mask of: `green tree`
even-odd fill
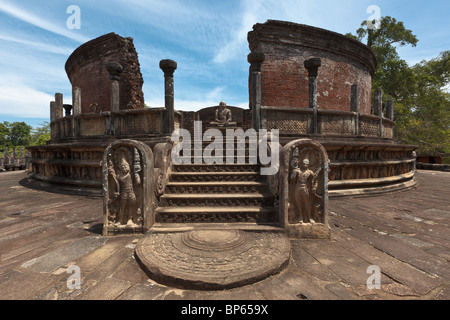
[[[395,139],[402,143],[414,144],[419,147],[419,154],[441,155],[450,154],[450,108],[448,88],[450,72],[449,51],[442,52],[439,57],[410,66],[398,55],[397,48],[406,45],[416,46],[418,40],[411,30],[406,29],[403,23],[391,17],[383,17],[380,21],[380,27],[376,29],[367,29],[367,21],[363,22],[355,35],[346,34],[351,37],[365,42],[374,52],[378,62],[378,66],[373,79],[373,89],[379,88],[383,90],[385,100],[394,99],[395,117]],[[450,162],[448,157],[446,162]]]
[[[28,146],[31,141],[31,133],[32,127],[24,122],[14,122],[10,125],[9,142],[10,142],[12,146]]]
[[[51,137],[50,130],[50,125],[48,121],[44,121],[44,122],[39,124],[41,125],[35,129],[33,129],[32,134],[31,145],[45,145],[47,141],[49,141]]]
[[[370,28],[367,27],[367,21],[363,21],[360,28],[356,31],[356,35],[347,34],[361,42],[365,41],[368,46],[372,49],[377,59],[378,65],[376,72],[373,79],[373,88],[382,88],[385,95],[396,100],[407,104],[411,103],[410,99],[412,94],[415,90],[416,85],[415,76],[413,72],[406,62],[398,56],[397,48],[408,45],[415,47],[418,41],[417,37],[413,34],[411,30],[405,28],[404,23],[389,16],[380,18],[380,25],[378,29]]]
[[[8,143],[9,135],[10,131],[9,127],[9,123],[5,121],[6,122],[0,123],[0,149],[3,150],[4,150],[4,148],[9,146]]]

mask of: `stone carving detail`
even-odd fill
[[[120,147],[115,152],[108,155],[108,164],[109,194],[108,209],[110,213],[109,218],[109,224],[118,227],[138,227],[142,226],[142,193],[140,157],[139,152],[135,149]]]
[[[159,143],[154,147],[155,167],[154,171],[155,179],[155,188],[156,196],[159,197],[164,194],[166,187],[167,181],[171,171],[171,153],[173,145],[170,143]]]
[[[232,115],[231,110],[227,108],[226,103],[222,100],[219,104],[219,108],[216,110],[215,115],[215,121],[209,123],[213,126],[221,127],[228,126],[236,126],[237,124],[238,123],[232,121]]]
[[[286,144],[281,151],[280,162],[280,201],[279,205],[280,213],[280,220],[290,236],[296,238],[329,238],[330,234],[328,224],[328,170],[329,162],[327,154],[324,148],[319,143],[309,139],[299,139]]]
[[[270,130],[275,129],[279,129],[280,133],[287,134],[308,134],[308,121],[309,113],[304,114],[300,113],[277,111],[275,112],[271,111],[267,111],[267,129]]]
[[[312,165],[317,168],[314,173],[310,168],[309,158],[312,151],[310,150],[302,150],[302,155],[299,154],[298,148],[295,148],[291,157],[289,180],[289,215],[288,219],[290,224],[298,223],[323,222],[323,211],[322,196],[318,194],[318,177],[322,169],[321,163],[317,162],[310,164]]]
[[[229,213],[225,212],[221,213],[211,213],[206,210],[204,212],[198,213],[158,213],[157,220],[158,222],[169,223],[200,223],[198,222],[207,223],[220,223],[227,222],[225,223],[236,222],[242,222],[246,223],[251,222],[275,222],[274,216],[271,212],[249,213]]]
[[[154,187],[153,174],[153,155],[151,149],[146,145],[140,142],[131,140],[118,140],[110,145],[105,151],[102,162],[103,172],[102,180],[104,201],[104,214],[105,212],[103,235],[110,235],[119,233],[142,232],[153,224],[154,218],[152,214],[155,202],[151,192]]]

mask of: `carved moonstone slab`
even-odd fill
[[[148,233],[138,242],[135,253],[136,259],[148,276],[154,280],[163,284],[186,289],[215,290],[228,289],[256,282],[279,272],[288,265],[290,254],[290,243],[284,232],[278,230],[268,231],[256,230],[195,228],[190,230],[168,231],[153,231]]]
[[[130,140],[118,140],[107,147],[103,156],[102,167],[102,179],[104,206],[104,218],[103,235],[107,236],[111,235],[127,233],[143,233],[153,225],[154,221],[155,198],[154,185],[154,162],[152,150],[145,144],[141,142]]]
[[[280,197],[279,201],[280,219],[281,223],[291,238],[330,238],[330,230],[328,224],[328,156],[323,146],[319,143],[310,139],[300,139],[289,142],[282,148],[280,156]]]

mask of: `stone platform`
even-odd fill
[[[54,300],[227,300],[268,300],[330,300],[337,299],[352,300],[395,299],[450,300],[450,172],[418,170],[416,177],[419,185],[409,190],[368,197],[330,198],[330,214],[331,240],[290,240],[291,252],[288,265],[281,271],[260,281],[227,290],[209,290],[183,289],[155,281],[146,274],[136,260],[135,251],[146,236],[136,235],[109,237],[101,237],[103,218],[102,198],[89,195],[85,196],[57,193],[55,189],[39,190],[26,187],[27,177],[24,171],[0,172],[0,274],[0,299]],[[379,266],[381,273],[380,289],[368,289],[367,281],[371,274],[367,273],[368,266]],[[69,267],[74,265],[80,267],[81,289],[70,289],[66,283],[71,274]],[[180,309],[171,310],[157,301],[150,306],[164,308],[166,313],[180,314]],[[198,246],[207,236],[197,236],[189,244]],[[184,307],[193,301],[182,301]]]
[[[253,283],[279,272],[288,265],[290,254],[290,242],[282,230],[269,227],[265,228],[254,225],[245,226],[237,226],[232,224],[209,226],[197,224],[197,226],[176,228],[172,227],[160,228],[150,232],[136,245],[136,258],[149,277],[160,283],[166,284],[185,289],[207,289],[211,290],[228,289]]]

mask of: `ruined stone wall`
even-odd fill
[[[372,77],[376,67],[376,59],[371,49],[357,41],[333,32],[313,27],[287,22],[270,20],[263,24],[256,24],[248,35],[249,47],[252,52],[261,52],[265,54],[265,59],[261,68],[261,105],[300,108],[308,108],[308,71],[304,66],[304,61],[313,57],[321,58],[322,64],[318,71],[318,94],[317,103],[319,109],[332,110],[350,111],[351,87],[354,83],[358,85],[359,113],[364,114],[370,114],[371,108],[371,93]],[[251,76],[249,81],[251,89]]]
[[[120,77],[120,110],[144,108],[144,99],[142,90],[143,80],[137,53],[132,38],[124,38],[114,33],[109,33],[88,42],[82,45],[74,51],[68,59],[65,66],[66,72],[73,87],[79,87],[81,90],[81,113],[85,113],[97,111],[110,111],[111,107],[110,90],[110,77],[105,64],[110,61],[116,61],[122,65],[123,71]],[[93,106],[89,107],[95,103],[99,106],[95,111]]]

